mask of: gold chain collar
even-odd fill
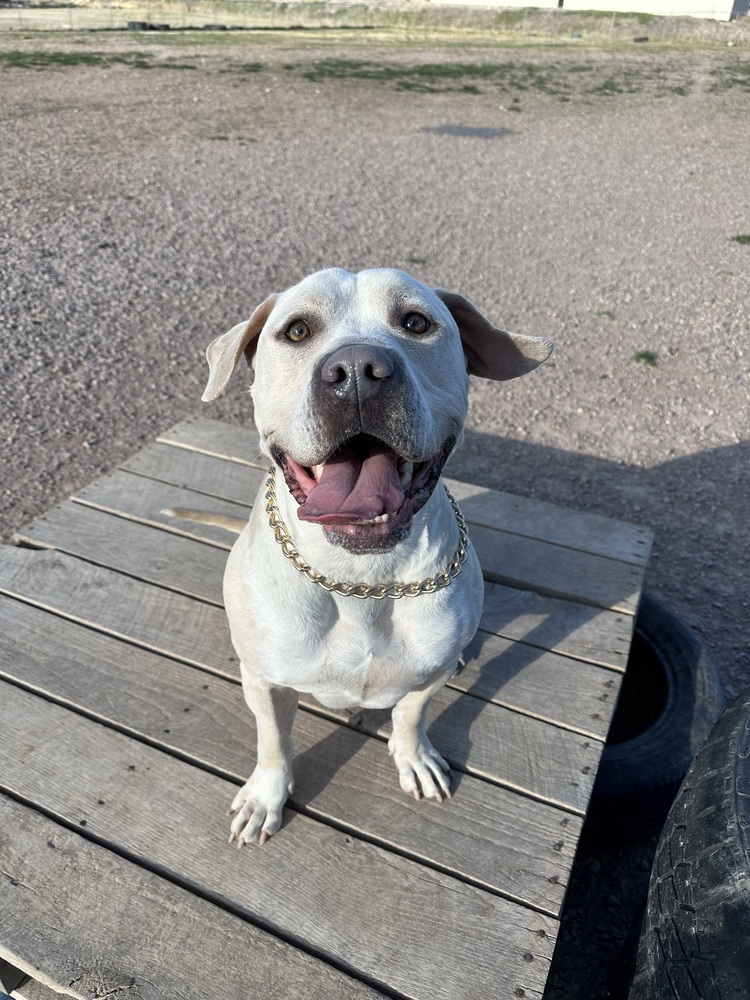
[[[459,532],[459,543],[450,563],[443,573],[416,583],[405,584],[401,583],[370,585],[363,583],[337,582],[313,569],[302,559],[292,540],[277,506],[274,479],[274,469],[270,468],[265,496],[269,523],[284,554],[301,573],[328,592],[364,599],[370,598],[380,600],[384,598],[397,599],[405,596],[414,597],[424,593],[432,593],[448,586],[460,572],[467,555],[469,542],[467,527],[457,503],[447,487],[443,484],[455,516]]]

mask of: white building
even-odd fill
[[[603,11],[615,13],[642,13],[657,16],[685,16],[727,21],[739,16],[749,14],[750,0],[531,0],[455,0],[433,0],[433,2],[444,2],[452,5],[465,4],[469,6],[493,6],[503,8],[538,8],[553,9],[560,8],[577,11]]]

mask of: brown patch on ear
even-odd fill
[[[549,357],[553,350],[553,343],[548,339],[515,334],[496,328],[463,296],[441,289],[434,289],[435,293],[444,303],[452,314],[460,333],[469,373],[481,377],[496,380],[506,380],[518,377],[532,371]]]
[[[207,385],[202,397],[203,402],[211,401],[222,394],[235,371],[243,354],[248,364],[252,363],[259,336],[277,300],[277,295],[272,295],[257,307],[248,321],[243,321],[209,344],[206,353],[210,373]]]

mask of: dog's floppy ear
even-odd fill
[[[277,295],[272,295],[257,307],[248,321],[243,321],[209,344],[206,355],[210,371],[208,382],[202,397],[203,402],[211,401],[222,394],[235,371],[244,352],[249,365],[254,354],[257,339],[277,299]]]
[[[507,380],[526,374],[548,359],[553,350],[553,343],[549,339],[508,333],[492,326],[489,322],[468,300],[457,294],[441,289],[435,289],[435,294],[445,303],[458,326],[467,362],[467,369],[470,374],[493,380]]]

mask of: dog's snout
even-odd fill
[[[393,379],[397,368],[394,361],[387,351],[377,346],[364,344],[353,344],[339,348],[326,358],[321,369],[321,380],[332,387],[338,395],[356,395],[360,400],[378,391],[387,380]]]

